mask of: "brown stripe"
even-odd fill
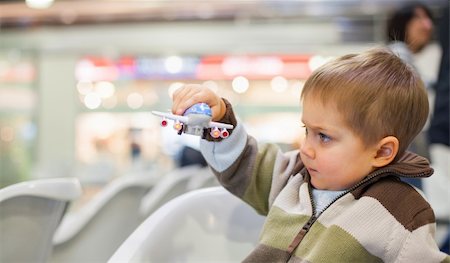
[[[254,165],[253,164],[257,155],[258,147],[254,138],[248,136],[246,146],[244,150],[232,165],[223,172],[219,172],[212,168],[211,168],[213,172],[222,186],[235,195],[241,199],[244,195],[246,190],[249,185],[251,180],[250,175]],[[255,147],[251,147],[252,144]]]
[[[260,244],[242,261],[245,263],[250,263],[279,262],[284,262],[282,263],[288,262],[290,256],[286,251],[271,247],[266,245]]]
[[[413,187],[406,183],[399,181],[397,177],[389,176],[379,180],[377,183],[370,185],[367,188],[353,193],[356,199],[360,195],[374,198],[380,202],[396,219],[400,223],[408,230],[412,231],[420,227],[430,223],[434,223],[435,219],[433,211],[430,205],[426,201]]]

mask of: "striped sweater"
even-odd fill
[[[439,250],[434,240],[435,222],[433,210],[419,192],[407,184],[400,181],[398,177],[428,177],[433,172],[426,159],[408,152],[398,161],[370,174],[363,180],[337,197],[318,217],[315,213],[308,173],[301,161],[298,151],[282,153],[276,145],[270,144],[258,145],[255,139],[247,134],[241,124],[236,121],[230,105],[227,103],[227,115],[220,121],[234,124],[235,128],[229,138],[221,141],[201,140],[201,151],[221,183],[226,189],[250,205],[259,213],[267,217],[260,236],[259,244],[243,262],[450,262],[450,257]]]

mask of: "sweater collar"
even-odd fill
[[[414,153],[410,152],[407,152],[401,156],[399,160],[385,167],[378,169],[379,170],[386,170],[390,173],[393,173],[401,177],[412,178],[423,178],[428,177],[432,175],[434,171],[430,166],[429,161],[425,158]]]

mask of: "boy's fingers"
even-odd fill
[[[182,107],[183,101],[186,96],[189,92],[189,88],[184,87],[174,92],[173,97],[172,111],[174,114],[178,114],[181,115],[184,111]]]
[[[204,102],[205,98],[199,90],[195,89],[191,89],[181,97],[177,107],[177,114],[182,114],[188,108],[197,103]]]
[[[207,88],[201,85],[197,84],[187,84],[180,89],[175,91],[173,94],[173,100],[172,111],[174,114],[181,115],[185,112],[186,109],[197,103],[203,102],[207,104],[211,107],[214,112],[219,111],[220,113],[220,104],[215,93]]]
[[[219,96],[218,98],[217,96],[215,105],[211,107],[212,113],[212,119],[213,121],[217,121],[221,119],[222,119],[223,115],[224,115],[225,105],[223,101]]]
[[[184,113],[185,110],[190,107],[196,103],[200,102],[198,94],[198,90],[194,89],[189,89],[186,93],[179,97],[180,101],[179,100],[178,106],[177,113],[180,114]]]
[[[182,115],[186,109],[193,105],[194,104],[200,102],[198,94],[199,92],[198,90],[194,88],[189,87],[184,89],[174,96],[174,100],[172,110],[174,114]]]

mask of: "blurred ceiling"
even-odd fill
[[[152,1],[134,0],[56,0],[50,8],[44,9],[32,9],[27,7],[24,0],[0,0],[0,28],[30,28],[47,25],[65,26],[69,25],[117,23],[151,21],[183,21],[206,20],[259,19],[287,19],[292,18],[299,19],[320,20],[334,17],[344,17],[373,20],[374,15],[384,17],[395,8],[411,1],[408,0],[291,0],[287,1],[279,0],[159,0]],[[430,8],[438,11],[449,0],[427,0],[426,3]]]

